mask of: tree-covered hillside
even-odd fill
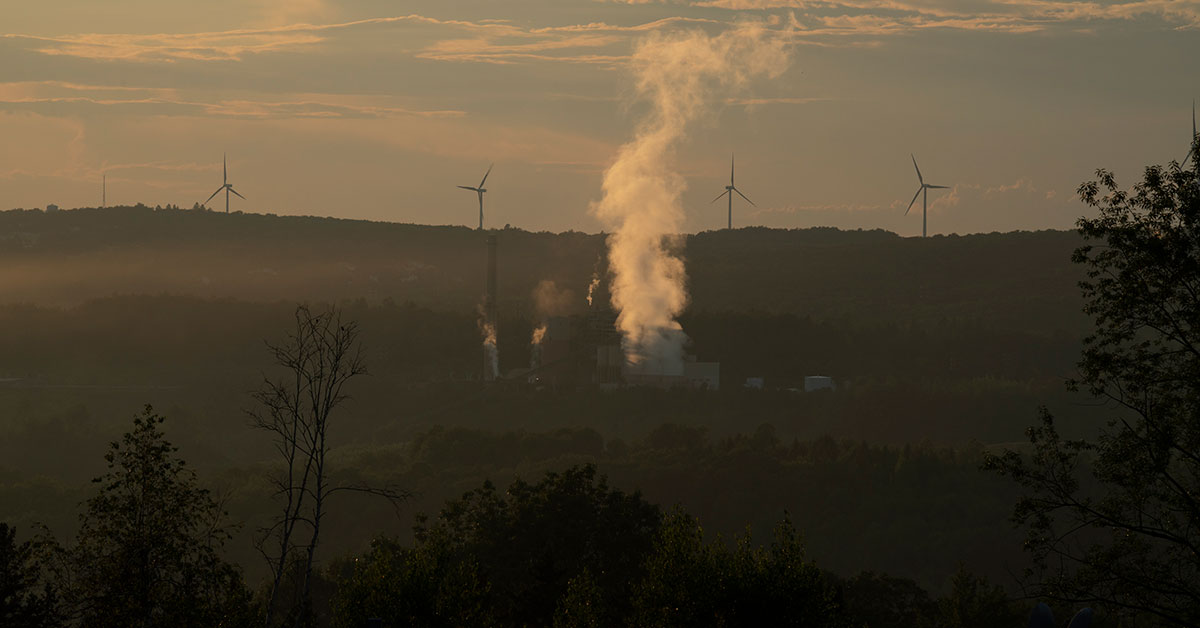
[[[440,227],[334,219],[150,208],[140,206],[51,212],[12,210],[0,214],[0,301],[71,304],[115,294],[179,294],[261,300],[391,299],[451,310],[469,310],[478,304],[483,290],[486,234],[499,235],[500,311],[512,316],[533,315],[532,291],[542,281],[553,281],[575,309],[583,309],[587,286],[602,257],[604,235],[532,233],[514,229],[480,232],[461,227]],[[903,238],[881,231],[743,229],[698,233],[684,238],[679,251],[686,258],[693,311],[759,311],[888,324],[967,324],[1045,334],[1082,328],[1076,284],[1080,277],[1069,256],[1080,240],[1072,231]]]

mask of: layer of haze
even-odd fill
[[[647,110],[630,102],[634,79],[624,69],[637,41],[648,35],[696,28],[716,37],[747,21],[760,21],[785,40],[794,63],[776,81],[756,83],[729,100],[679,147],[684,232],[723,227],[726,208],[708,202],[724,188],[730,151],[738,154],[738,185],[759,207],[734,204],[734,226],[884,228],[906,235],[920,234],[920,214],[901,215],[917,184],[908,155],[915,152],[929,181],[954,187],[930,196],[930,233],[1069,227],[1083,209],[1072,192],[1098,166],[1113,168],[1129,184],[1143,165],[1183,158],[1188,138],[1191,100],[1200,96],[1200,1],[1046,2],[1039,0],[683,0],[675,1],[517,0],[512,2],[248,1],[63,0],[51,3],[9,2],[0,7],[0,137],[0,208],[99,205],[101,175],[108,174],[108,203],[192,206],[220,186],[221,153],[229,152],[230,180],[249,200],[233,199],[235,210],[441,224],[474,224],[477,199],[454,185],[473,185],[491,161],[486,223],[532,229],[597,231],[604,225],[587,210],[601,195],[601,176]]]

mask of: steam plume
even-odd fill
[[[563,316],[569,314],[576,299],[574,291],[567,289],[560,289],[554,280],[542,280],[534,289],[532,296],[537,314],[543,318],[555,316]]]
[[[482,337],[482,342],[485,353],[485,369],[490,369],[490,373],[485,373],[485,380],[489,378],[495,379],[499,377],[498,351],[496,327],[489,319],[485,309],[481,304],[478,308],[478,317],[477,324]]]
[[[575,299],[575,293],[568,289],[560,289],[554,280],[541,280],[532,293],[535,306],[535,310],[541,322],[533,330],[531,338],[531,369],[541,365],[541,345],[547,330],[547,320],[551,317],[568,315]]]
[[[593,301],[594,293],[600,282],[600,278],[598,274],[594,274],[588,288],[586,300],[589,307],[593,306]]]
[[[541,354],[542,348],[541,344],[547,330],[547,325],[543,322],[533,330],[531,338],[530,367],[535,368],[541,366]]]
[[[685,335],[675,317],[687,306],[686,275],[683,260],[676,255],[684,213],[679,201],[686,181],[672,169],[675,152],[690,124],[705,116],[731,93],[756,75],[778,76],[788,64],[783,40],[760,25],[749,24],[712,36],[700,31],[650,35],[638,44],[630,62],[638,96],[651,104],[651,110],[639,126],[633,140],[620,147],[616,160],[604,174],[602,198],[590,210],[613,231],[607,241],[612,281],[610,287],[627,362],[643,372],[682,375]]]
[[[480,326],[483,337],[483,344],[491,370],[491,378],[499,378],[498,355],[495,327],[491,323],[485,322],[481,322]]]

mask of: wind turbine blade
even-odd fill
[[[207,199],[201,205],[205,205],[210,201],[219,193],[226,188],[223,186],[219,188]]]
[[[926,185],[923,187],[930,189],[948,189],[951,187],[949,186],[930,185]]]
[[[223,153],[223,183],[227,183],[227,164],[226,157],[225,153]]]
[[[914,155],[910,154],[919,179],[922,185],[924,184],[922,175],[917,164],[916,160]]]
[[[736,193],[753,206],[757,208],[756,204],[734,187],[733,191],[738,192]]]
[[[904,215],[907,215],[911,209],[917,198],[922,192],[925,188],[923,186],[918,189],[906,211]]]
[[[734,182],[734,156],[731,152],[731,177],[730,184],[731,186],[735,185]]]
[[[244,200],[248,200],[247,199],[231,187],[228,189],[235,195]]]
[[[478,191],[478,188],[468,186],[464,186],[458,185],[460,186],[455,186],[462,189],[464,189],[474,191]]]
[[[730,192],[727,190],[723,192],[711,201],[710,200],[710,204],[714,203],[718,200],[719,200],[727,194]]]
[[[489,167],[482,180],[478,187],[483,188],[487,178],[495,163],[489,165]]]

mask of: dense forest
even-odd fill
[[[316,625],[359,626],[376,616],[389,625],[695,625],[698,618],[719,617],[723,625],[754,625],[787,615],[815,626],[1008,626],[1020,621],[1045,591],[1030,588],[1039,556],[1020,552],[1023,534],[1009,519],[1038,476],[1018,460],[1059,460],[1045,450],[1060,437],[1095,439],[1118,403],[1067,381],[1096,376],[1078,361],[1094,340],[1077,283],[1087,279],[1076,232],[1017,233],[906,239],[885,232],[743,229],[686,236],[677,244],[687,260],[692,303],[680,320],[698,360],[721,362],[720,390],[553,388],[515,378],[492,386],[482,383],[478,308],[483,281],[484,234],[464,229],[142,207],[0,213],[0,290],[0,449],[0,543],[22,579],[60,584],[25,596],[27,612],[87,613],[113,576],[95,565],[121,527],[112,519],[147,482],[177,501],[160,525],[183,549],[160,558],[205,584],[161,612],[233,625],[309,621]],[[603,248],[603,235],[531,233],[505,228],[500,236],[500,358],[502,372],[530,365],[530,333],[548,314],[579,313]],[[300,372],[279,349],[297,340],[289,325],[312,312],[327,313],[325,332],[358,342],[363,350],[319,422],[321,483],[302,493],[322,500],[314,517],[296,510],[278,520],[280,457],[289,443],[279,421],[299,399],[272,385]],[[291,527],[313,527],[310,545],[278,537],[301,553],[271,559],[263,544]],[[803,377],[833,376],[837,390],[803,393]],[[1084,452],[1071,469],[1106,468],[1104,457]],[[557,296],[554,313],[538,302],[548,280]],[[1058,613],[1072,613],[1085,598],[1058,599]],[[1042,409],[1053,425],[1029,431]],[[138,471],[150,456],[159,475]],[[745,387],[746,378],[763,378],[763,389]]]

